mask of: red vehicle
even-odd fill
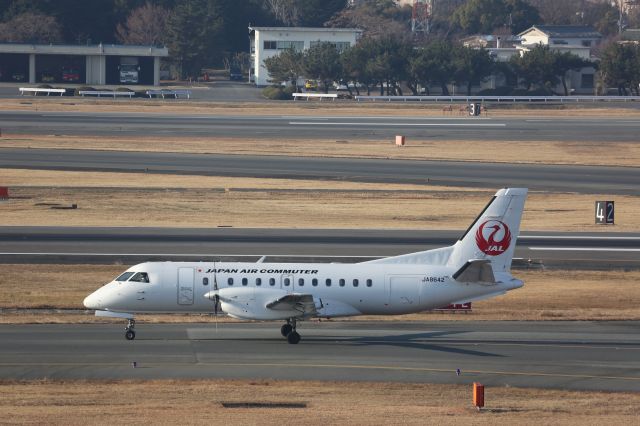
[[[74,68],[63,68],[62,75],[62,80],[65,82],[71,82],[71,83],[80,81],[80,74],[78,70]]]

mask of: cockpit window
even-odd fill
[[[136,272],[129,280],[129,281],[136,282],[149,283],[149,278],[147,273],[143,272]]]
[[[126,281],[135,273],[133,272],[125,272],[115,279],[115,281]]]

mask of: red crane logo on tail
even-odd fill
[[[476,242],[479,249],[484,253],[491,256],[495,256],[503,254],[509,247],[511,243],[511,233],[507,225],[501,221],[493,220],[489,220],[480,225],[476,233]]]

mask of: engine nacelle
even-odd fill
[[[245,287],[234,287],[230,288],[225,288],[215,291],[208,292],[205,297],[211,300],[215,300],[215,294],[219,297],[221,309],[230,316],[241,319],[258,320],[278,320],[291,318],[300,316],[300,312],[294,309],[286,310],[278,310],[268,309],[266,305],[288,294],[286,290],[265,288]]]

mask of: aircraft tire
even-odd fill
[[[135,338],[135,332],[132,330],[127,330],[125,334],[125,338],[128,340],[134,340]]]
[[[289,344],[298,344],[301,338],[299,334],[295,331],[293,331],[287,335],[287,340]]]
[[[283,337],[287,337],[293,330],[293,328],[289,323],[285,324],[281,327],[281,333]]]

